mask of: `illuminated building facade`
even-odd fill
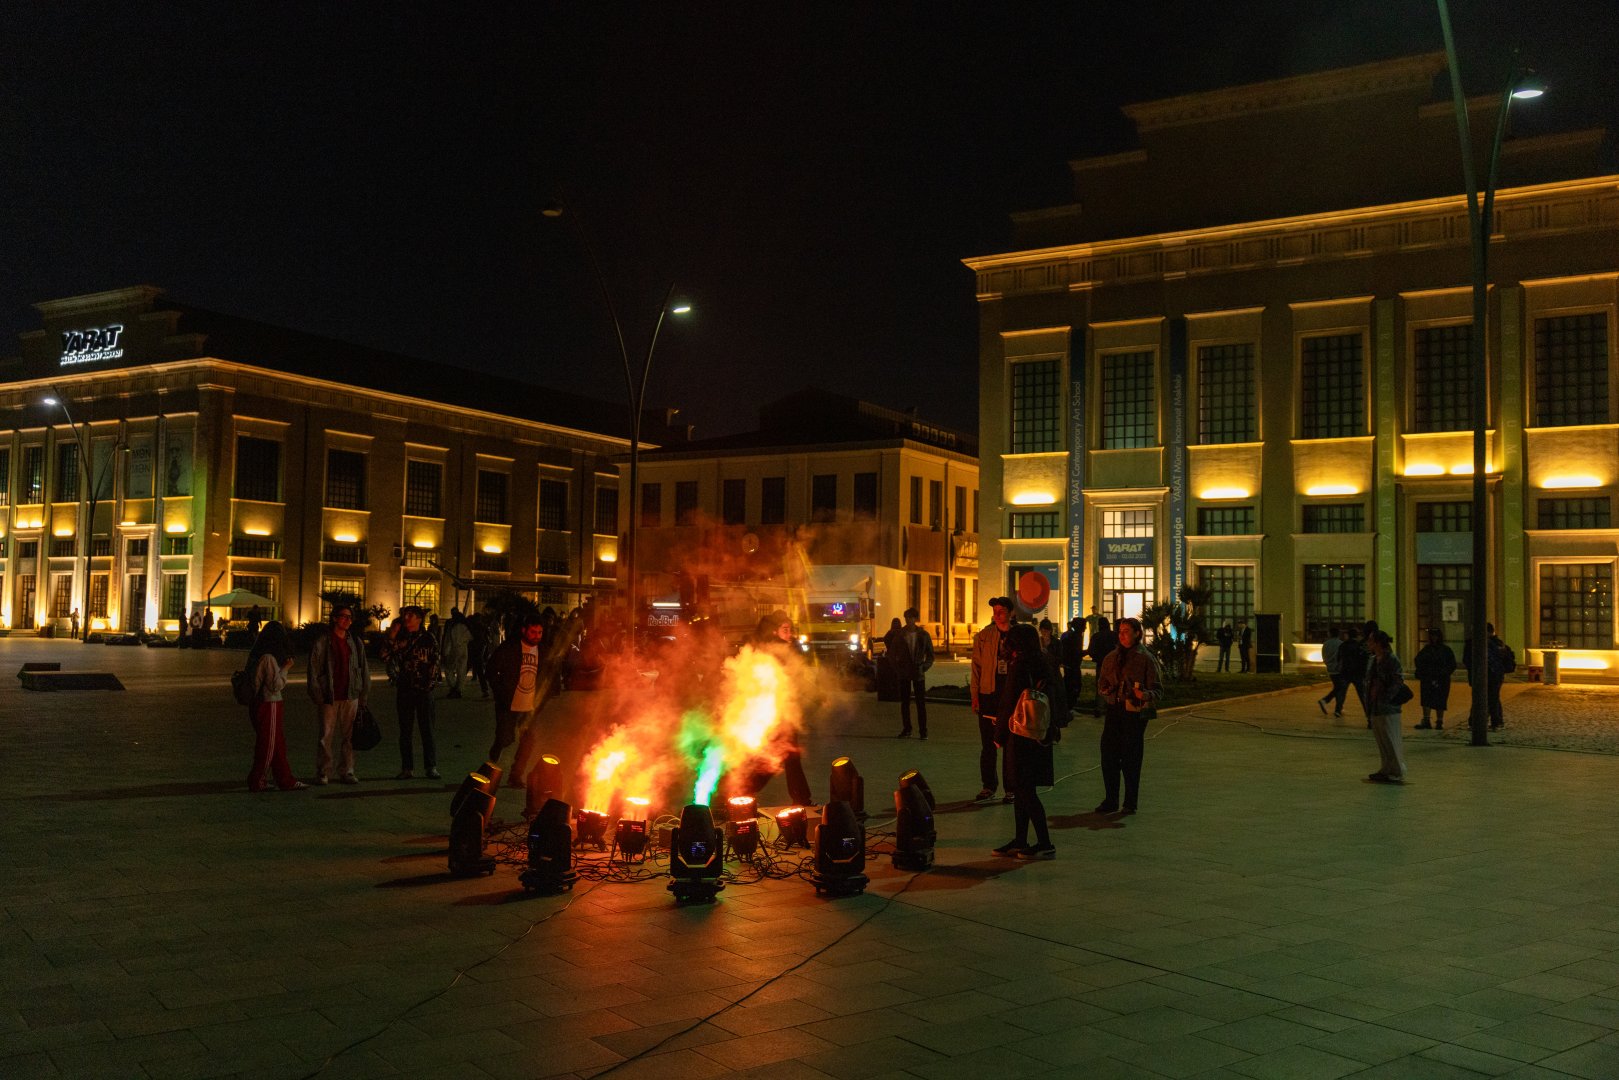
[[[1309,663],[1330,626],[1375,617],[1409,658],[1432,626],[1460,650],[1471,588],[1470,252],[1454,113],[1435,87],[1446,66],[1441,53],[1130,106],[1140,144],[1128,152],[1074,162],[1075,204],[1017,216],[1020,250],[968,260],[979,294],[982,473],[987,502],[981,589],[1001,591],[1032,570],[1053,582],[1052,615],[1129,614],[1196,581],[1214,589],[1213,623],[1266,612],[1280,615],[1280,659]],[[1612,587],[1619,539],[1612,503],[1619,486],[1619,381],[1614,375],[1619,272],[1619,179],[1602,130],[1508,139],[1495,207],[1488,331],[1490,619],[1516,649],[1562,646],[1564,668],[1619,669]],[[1492,135],[1498,95],[1470,101],[1481,142]]]
[[[21,633],[50,624],[65,630],[76,607],[96,630],[176,629],[203,600],[240,587],[273,600],[265,615],[297,623],[324,617],[320,592],[345,589],[394,611],[409,602],[444,615],[459,600],[508,586],[560,607],[613,585],[617,539],[617,470],[610,459],[627,448],[624,408],[160,301],[156,288],[137,287],[38,304],[44,328],[21,335],[21,358],[0,365],[0,626]],[[87,444],[92,480],[86,482],[79,447]],[[215,614],[240,620],[247,609]]]

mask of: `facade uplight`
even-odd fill
[[[1306,491],[1306,495],[1314,497],[1327,496],[1341,496],[1358,494],[1359,490],[1356,486],[1347,484],[1329,484],[1311,486]]]
[[[1546,489],[1572,489],[1601,487],[1602,483],[1597,477],[1588,475],[1560,475],[1547,478],[1542,482],[1541,486]]]
[[[1014,495],[1011,501],[1014,506],[1036,506],[1051,505],[1057,502],[1057,496],[1049,492],[1024,492]]]
[[[1248,498],[1252,494],[1249,489],[1236,487],[1215,487],[1206,489],[1199,493],[1200,498],[1206,500],[1227,500]]]

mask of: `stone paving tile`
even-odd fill
[[[1422,1051],[1418,1056],[1488,1076],[1501,1076],[1518,1070],[1523,1064],[1516,1059],[1494,1055],[1449,1043],[1439,1043]]]
[[[942,1057],[908,1066],[906,1072],[928,1080],[982,1080],[986,1076],[1005,1077],[1011,1080],[1043,1074],[1049,1070],[1049,1064],[1006,1047],[995,1047],[951,1057]]]
[[[898,1037],[888,1036],[881,1038],[828,1049],[800,1056],[800,1062],[838,1080],[863,1080],[891,1070],[907,1070],[942,1059],[944,1055]]]
[[[1299,1043],[1228,1065],[1231,1071],[1260,1080],[1331,1080],[1354,1073],[1364,1076],[1365,1063],[1339,1056]]]
[[[1372,1023],[1360,1024],[1306,1040],[1309,1046],[1368,1064],[1376,1064],[1418,1053],[1434,1045],[1435,1039]]]
[[[1608,1035],[1610,1029],[1544,1014],[1536,1014],[1505,1022],[1488,1030],[1490,1034],[1496,1037],[1556,1051],[1566,1050]]]
[[[1170,1077],[1178,1078],[1204,1074],[1212,1068],[1246,1060],[1251,1056],[1248,1052],[1229,1045],[1209,1041],[1198,1034],[1178,1037],[1130,1049],[1114,1050],[1110,1056],[1118,1060]]]

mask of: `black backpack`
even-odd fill
[[[245,668],[231,674],[230,679],[233,695],[238,704],[251,708],[256,702],[254,686],[253,672]]]

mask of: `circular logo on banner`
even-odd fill
[[[1032,614],[1045,608],[1050,598],[1051,586],[1045,575],[1037,571],[1028,571],[1020,575],[1017,583],[1016,598],[1019,606],[1025,614]]]

